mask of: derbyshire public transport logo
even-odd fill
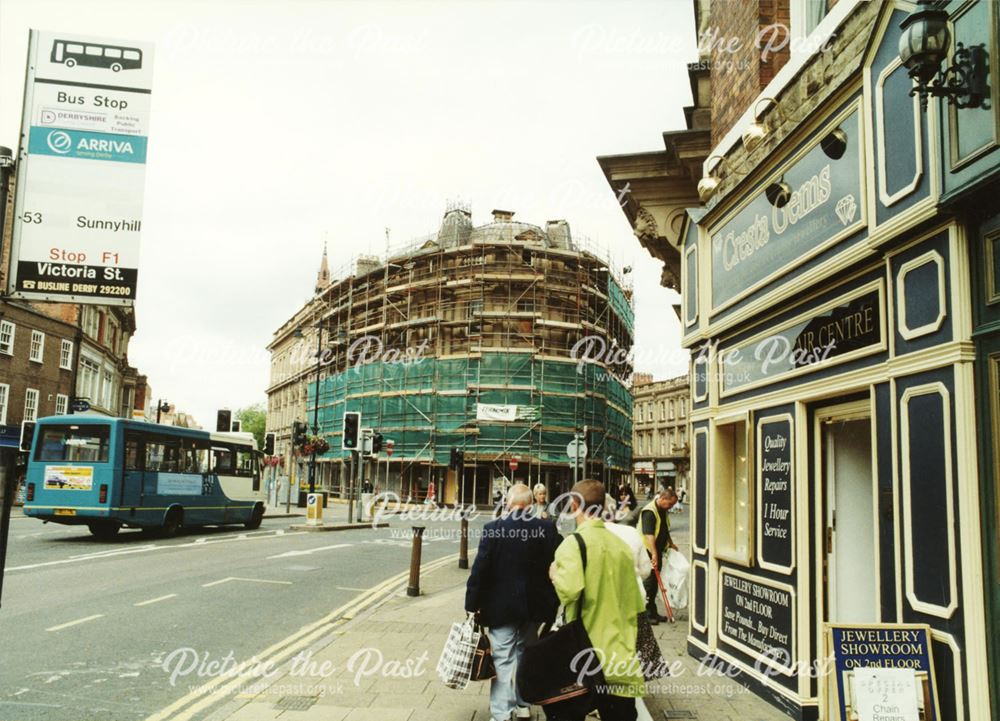
[[[48,147],[55,153],[62,155],[68,154],[72,149],[72,137],[67,133],[60,130],[56,130],[48,133],[46,140]]]

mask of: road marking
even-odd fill
[[[209,540],[204,538],[198,539],[189,543],[160,545],[156,544],[147,544],[137,547],[122,549],[115,549],[84,554],[74,555],[64,559],[25,565],[8,567],[5,572],[28,570],[46,567],[62,565],[117,556],[148,552],[159,550],[193,548],[203,548],[217,544],[241,541],[249,541],[265,539],[282,538],[298,535],[304,535],[308,532],[285,532],[278,534],[265,530],[266,535],[247,536],[244,534],[234,537]]]
[[[338,590],[350,591],[355,592],[366,592],[371,589],[360,588],[344,587],[334,587]]]
[[[94,620],[104,617],[104,614],[97,614],[90,616],[45,629],[48,632],[53,632]]]
[[[276,667],[301,649],[305,648],[337,627],[347,622],[369,605],[394,593],[399,585],[406,581],[409,575],[409,569],[390,578],[358,596],[321,619],[303,627],[298,631],[276,643],[254,656],[258,665],[266,663],[272,667]],[[231,678],[217,676],[165,708],[149,716],[145,721],[187,721],[204,709],[231,694],[246,682],[242,677]],[[452,554],[422,566],[422,572],[428,572],[455,561],[459,554]]]
[[[165,600],[176,597],[178,594],[174,593],[136,603],[135,602],[134,606],[139,607],[149,605]]]
[[[327,550],[331,550],[341,548],[350,547],[354,544],[337,544],[334,545],[319,547],[307,550],[297,551],[291,551],[267,557],[267,560],[299,556],[310,555],[317,552]]]
[[[289,581],[281,581],[261,579],[256,579],[236,577],[227,577],[220,580],[204,584],[202,584],[202,587],[210,587],[222,584],[231,581],[238,581],[273,584],[288,585],[293,585],[293,583]]]

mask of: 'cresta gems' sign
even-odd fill
[[[725,224],[711,233],[712,259],[712,307],[717,308],[748,291],[776,271],[788,267],[843,230],[861,223],[860,128],[857,110],[839,125],[847,144],[828,152],[820,141],[796,163],[784,171],[783,179],[792,192],[784,207],[771,206],[762,187],[756,197]],[[844,152],[838,159],[830,156],[840,149]]]

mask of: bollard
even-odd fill
[[[460,522],[460,546],[458,564],[459,569],[469,569],[468,552],[468,519],[463,515]]]
[[[422,538],[425,527],[413,526],[413,533],[409,581],[407,589],[407,595],[413,597],[420,596],[419,582],[421,560]]]

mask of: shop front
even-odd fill
[[[1000,370],[1000,218],[987,217],[997,209],[998,125],[996,106],[959,110],[933,98],[924,110],[898,55],[900,24],[913,7],[886,3],[874,23],[870,40],[853,74],[767,153],[747,156],[752,168],[706,209],[689,211],[682,245],[684,346],[692,350],[692,590],[688,647],[690,654],[733,669],[750,688],[798,719],[834,718],[823,699],[831,679],[824,666],[829,624],[877,625],[922,624],[930,628],[934,684],[919,701],[920,719],[991,720],[990,690],[995,680],[992,609],[998,604],[995,480]],[[952,14],[958,36],[996,48],[996,3],[981,2],[970,17]],[[971,142],[958,132],[983,135],[970,159],[955,156]]]

